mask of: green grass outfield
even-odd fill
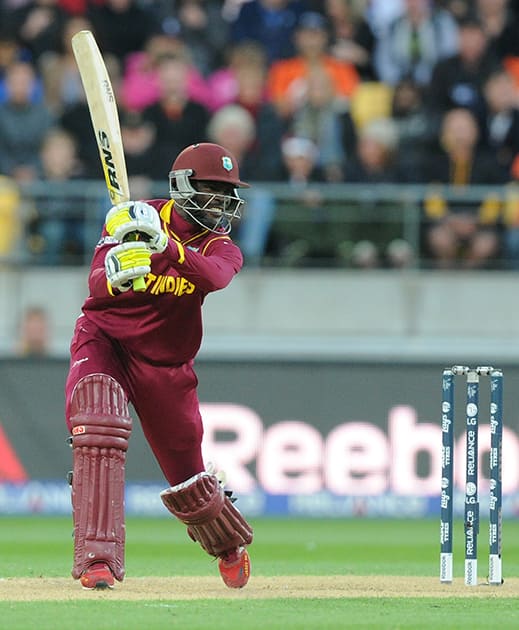
[[[505,584],[501,587],[480,586],[471,588],[463,586],[463,535],[461,522],[455,525],[455,585],[439,585],[439,522],[435,520],[330,520],[254,519],[255,540],[250,549],[253,575],[247,587],[237,591],[225,588],[219,581],[216,564],[186,537],[183,526],[170,519],[127,519],[126,581],[109,592],[85,592],[70,577],[72,546],[70,518],[45,517],[0,517],[0,629],[11,630],[147,629],[182,628],[186,630],[255,629],[415,628],[519,628],[519,522],[504,522],[503,551]],[[485,581],[488,553],[486,522],[481,522],[479,565],[481,582]]]

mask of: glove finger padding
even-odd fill
[[[162,229],[160,218],[155,208],[147,203],[138,201],[136,202],[129,201],[112,207],[106,216],[105,224],[107,232],[116,239],[121,242],[125,241],[127,236],[133,232],[137,232],[148,236],[149,244],[152,244],[153,251],[164,251],[165,247],[164,238],[167,244],[167,237]],[[162,246],[161,250],[158,249]]]
[[[188,532],[192,539],[197,541],[208,554],[218,557],[223,553],[252,543],[253,535],[252,529],[239,511],[225,494],[223,489],[215,476],[206,472],[202,472],[184,482],[166,490],[161,493],[161,498],[164,504],[171,513],[188,526]]]
[[[144,242],[137,241],[135,242],[130,242],[115,246],[108,251],[105,258],[105,270],[106,276],[112,287],[124,292],[129,289],[132,280],[142,277],[151,271],[151,252]]]
[[[166,249],[168,242],[168,237],[165,232],[161,231],[157,236],[152,238],[146,243],[149,249],[154,253],[162,253]]]

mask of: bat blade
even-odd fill
[[[89,110],[108,192],[113,205],[130,200],[130,194],[116,99],[105,63],[92,32],[84,29],[75,34],[72,38],[72,47],[79,70],[87,100]],[[145,288],[144,277],[134,280],[133,285],[134,290],[142,292]]]
[[[81,77],[88,104],[95,136],[98,147],[106,183],[111,199],[114,204],[130,200],[130,195],[116,100],[105,63],[92,32],[84,30],[75,34],[72,38],[72,46]]]

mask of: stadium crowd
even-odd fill
[[[304,192],[311,183],[391,183],[432,185],[423,205],[423,247],[438,268],[485,268],[501,257],[519,269],[519,206],[517,193],[509,193],[507,202],[494,193],[473,204],[453,201],[441,192],[447,183],[462,188],[475,184],[510,188],[519,178],[519,0],[207,0],[0,0],[0,177],[20,185],[39,180],[52,182],[101,178],[99,160],[70,38],[78,30],[92,29],[107,62],[118,98],[124,146],[132,190],[145,198],[151,182],[167,180],[172,158],[187,144],[202,141],[220,142],[237,156],[243,179],[253,182],[284,182]],[[27,244],[37,262],[62,263],[81,250],[83,237],[77,221],[43,221],[36,210],[34,220],[28,222]],[[275,210],[272,199],[259,193],[238,233],[247,261],[260,257],[265,250]],[[4,190],[13,191],[0,180],[0,206]]]

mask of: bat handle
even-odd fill
[[[144,292],[146,288],[146,282],[144,277],[141,277],[134,279],[132,283],[133,287],[134,292]]]
[[[144,277],[134,278],[132,284],[134,292],[144,292],[146,288],[146,282]],[[127,235],[124,240],[126,241],[136,241],[140,240],[140,236],[138,232],[133,232]]]

